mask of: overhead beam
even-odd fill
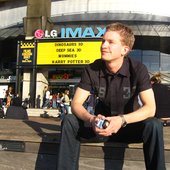
[[[27,14],[25,18],[24,19],[24,31],[26,35],[26,38],[31,37],[35,36],[34,35],[35,30],[39,29],[46,30],[51,30],[52,26],[52,22],[50,21],[51,13],[51,0],[37,0],[39,1],[32,0],[28,0],[27,5]]]

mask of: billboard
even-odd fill
[[[33,65],[34,52],[35,44],[35,43],[31,41],[30,42],[28,41],[22,41],[24,42],[20,42],[19,45],[19,65]]]
[[[97,59],[99,59],[101,56],[100,52],[101,40],[95,40],[91,41],[85,40],[77,41],[79,40],[75,40],[71,41],[66,41],[44,42],[40,42],[42,41],[37,42],[37,65],[80,65],[87,64],[91,63]]]

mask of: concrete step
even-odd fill
[[[60,133],[60,126],[61,122],[56,118],[51,118],[47,119],[38,117],[33,117],[28,121],[10,120],[0,119],[0,170],[10,170],[14,169],[21,170],[52,170],[56,169],[57,158],[58,154]],[[80,170],[86,170],[84,169],[93,170],[122,170],[122,166],[124,170],[140,170],[145,169],[144,162],[142,145],[141,143],[135,144],[111,143],[102,143],[104,142],[97,143],[93,141],[87,141],[83,140],[81,144],[80,161]],[[164,127],[165,154],[167,170],[170,170],[170,127]]]
[[[51,117],[58,117],[60,113],[58,109],[44,109],[38,108],[40,109],[36,108],[28,108],[27,110],[28,116],[35,116],[39,117],[41,115],[46,114]]]
[[[57,155],[49,154],[37,154],[33,153],[13,152],[9,152],[1,151],[0,154],[0,169],[3,170],[53,170],[58,170],[56,169],[57,161]],[[125,161],[120,160],[104,159],[94,158],[80,157],[79,166],[79,170],[146,170],[145,166],[143,161],[123,160]],[[170,170],[170,163],[166,163],[166,170]]]
[[[146,170],[145,165],[143,161],[139,161],[123,160],[125,161],[119,160],[103,159],[86,158],[84,158],[80,157],[79,168],[80,166],[79,170]],[[170,163],[166,163],[166,164],[167,169],[165,170],[170,170]]]
[[[143,155],[142,144],[131,144],[129,145],[121,143],[93,143],[81,143],[80,161],[79,162],[80,170],[86,170],[84,169],[93,170],[105,170],[103,169],[110,170],[136,170],[141,169],[139,170],[145,169],[144,159]],[[29,142],[13,141],[5,145],[8,149],[0,152],[1,157],[0,160],[0,169],[2,170],[5,165],[12,168],[19,169],[33,170],[36,166],[36,170],[45,170],[49,169],[50,170],[54,170],[56,167],[59,145],[58,136],[56,139],[52,135],[50,140],[49,137],[51,136],[44,136],[42,142],[35,142],[27,141]],[[170,150],[166,149],[165,151],[166,159],[166,164],[167,170],[170,170]],[[28,160],[26,164],[23,164],[24,160]],[[49,140],[45,140],[46,137]],[[6,161],[2,161],[5,159],[6,157]],[[17,159],[17,164],[15,160],[15,159]],[[2,146],[1,142],[0,146]],[[10,152],[10,157],[9,155]],[[6,170],[8,169],[3,169]]]

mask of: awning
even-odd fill
[[[16,37],[24,35],[23,31],[23,27],[12,27],[14,28],[10,28],[0,29],[0,40],[3,40],[7,38],[16,38]]]
[[[130,22],[124,22],[126,25],[130,26],[136,36],[153,36],[166,37],[170,37],[170,24],[157,24],[149,23],[137,22],[139,23],[134,22],[128,23]],[[69,27],[73,29],[73,30],[78,27],[80,27],[84,29],[87,27],[89,27],[93,28],[94,32],[95,33],[97,34],[98,29],[97,31],[96,27],[100,27],[103,28],[108,24],[109,24],[108,22],[104,24],[99,22],[87,23],[86,22],[80,23],[82,22],[76,23],[71,23],[67,22],[69,23],[57,23],[54,25],[54,29],[56,29],[59,34],[62,27],[63,28],[67,28]]]
[[[132,29],[133,30],[135,35],[148,36],[155,36],[166,37],[170,37],[170,25],[168,24],[132,24],[134,25],[129,24]]]
[[[123,22],[125,23],[131,27],[134,32],[136,39],[134,47],[134,49],[151,50],[155,50],[170,54],[170,24],[168,23],[161,23],[163,24],[157,23],[156,23],[136,22]],[[58,34],[60,34],[61,28],[71,27],[74,31],[75,28],[80,27],[84,29],[87,27],[91,27],[94,29],[94,33],[98,31],[95,27],[104,27],[109,23],[92,22],[87,24],[86,22],[81,22],[77,23],[57,23],[55,24],[53,29],[57,29]],[[23,27],[11,27],[13,28],[0,29],[0,41],[2,41],[8,38],[15,38],[19,36],[23,36],[24,38],[24,34]]]
[[[140,23],[127,23],[132,29],[135,35],[138,36],[149,36],[170,37],[170,24],[142,24],[142,22]],[[64,28],[69,27],[75,29],[73,28],[79,27],[83,28],[90,27],[94,28],[94,32],[95,31],[95,27],[103,27],[107,25],[107,22],[106,25],[94,22],[95,23],[83,23],[83,25],[80,21],[80,23],[73,23],[75,24],[65,23],[63,24],[59,23],[54,25],[54,29],[55,29],[60,33],[61,28]],[[10,28],[0,29],[0,40],[2,40],[10,37],[13,38],[14,38],[20,35],[24,35],[24,32],[23,27],[14,27]]]
[[[102,13],[88,13],[88,12],[76,14],[77,13],[69,14],[64,14],[59,16],[55,16],[51,17],[51,21],[53,22],[56,27],[60,26],[65,27],[69,25],[76,26],[76,27],[79,25],[84,26],[82,25],[91,26],[106,25],[110,23],[117,22],[125,23],[126,24],[132,27],[133,30],[136,36],[137,35],[144,36],[142,35],[151,36],[161,36],[165,37],[169,36],[170,38],[170,17],[166,16],[162,16],[150,14],[146,14],[134,13],[130,11],[129,12],[121,13],[116,13],[112,11],[106,11]]]

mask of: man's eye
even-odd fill
[[[110,44],[114,44],[114,41],[109,41]]]

